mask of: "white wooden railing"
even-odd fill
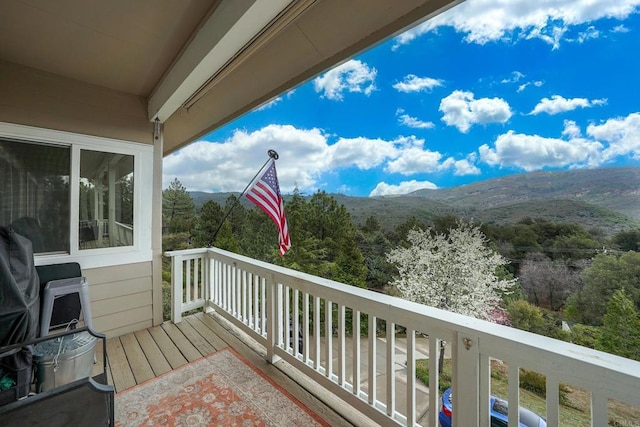
[[[428,336],[429,372],[436,373],[441,340],[451,346],[454,426],[489,426],[490,360],[497,359],[508,365],[508,402],[519,402],[519,367],[546,375],[546,418],[549,426],[560,426],[559,384],[563,382],[591,392],[591,422],[594,427],[608,426],[608,403],[610,399],[640,408],[640,363],[561,341],[414,303],[273,265],[214,248],[166,252],[172,259],[172,321],[178,323],[185,312],[195,309],[214,310],[265,346],[268,360],[275,362],[281,358],[371,419],[383,425],[415,425],[420,415],[416,399],[418,386],[415,376],[416,337]],[[421,424],[431,427],[438,426],[439,396],[437,375],[429,375],[428,412]],[[406,380],[398,374],[396,331],[406,329]],[[518,426],[518,410],[509,410],[509,425]],[[302,345],[290,338],[301,336]]]

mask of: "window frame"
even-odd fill
[[[154,145],[42,128],[0,122],[0,136],[27,143],[39,143],[69,147],[71,155],[69,177],[71,183],[76,183],[70,186],[69,214],[70,227],[69,252],[38,254],[34,256],[36,265],[42,265],[66,262],[79,262],[83,268],[94,268],[152,261],[152,228],[151,224],[153,199],[153,165]],[[82,149],[111,153],[131,155],[134,157],[133,236],[133,245],[104,248],[81,249],[79,239],[80,153]]]

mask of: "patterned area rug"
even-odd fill
[[[297,426],[329,426],[323,420],[231,348],[226,348],[211,355],[183,366],[178,369],[117,394],[115,398],[115,426]]]

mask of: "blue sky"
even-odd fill
[[[241,191],[265,161],[269,147],[280,154],[276,167],[283,194],[297,188],[306,195],[319,190],[356,196],[403,194],[423,188],[445,188],[510,174],[542,170],[627,166],[640,166],[640,0],[511,0],[470,0],[334,67],[164,159],[164,187],[176,176],[189,191]]]

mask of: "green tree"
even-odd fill
[[[215,242],[209,242],[220,225],[224,214],[219,204],[212,200],[208,200],[202,207],[195,223],[195,229],[193,233],[192,242],[194,247],[206,247],[211,243],[216,246]]]
[[[545,330],[545,322],[542,310],[538,307],[523,300],[515,300],[508,303],[506,307],[512,326],[519,329],[535,333],[542,334]]]
[[[640,307],[640,253],[631,251],[619,256],[614,254],[599,254],[593,260],[592,264],[583,271],[582,278],[584,285],[583,289],[569,297],[567,303],[569,307],[568,311],[571,315],[571,319],[580,323],[597,326],[602,324],[607,304],[615,292],[623,288],[636,307]]]
[[[613,236],[612,241],[620,250],[625,251],[631,251],[640,252],[640,229],[636,229],[634,230],[622,231]]]
[[[194,215],[194,202],[186,189],[176,177],[167,188],[163,192],[163,220],[168,226],[169,233],[184,232],[191,232]]]
[[[635,360],[640,360],[640,314],[634,305],[633,301],[629,298],[624,289],[618,289],[612,296],[607,305],[606,312],[603,319],[603,325],[601,329],[601,334],[597,341],[596,348],[600,350]]]

